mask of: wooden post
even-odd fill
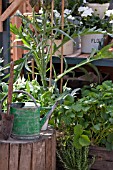
[[[11,3],[11,4],[4,12],[0,17],[0,21],[4,21],[9,17],[14,14],[12,13],[16,13],[15,12],[19,7],[21,4],[22,3],[25,1],[21,0],[16,1],[16,0]]]
[[[50,50],[50,77],[49,86],[51,86],[52,74],[52,59],[53,45],[53,40],[51,39]],[[51,5],[51,27],[53,27],[53,16],[54,4],[54,0],[52,0]],[[52,39],[53,37],[53,30],[51,33],[51,37]]]
[[[1,20],[0,23],[0,32],[3,32],[3,24]],[[0,16],[2,13],[2,0],[0,0]]]

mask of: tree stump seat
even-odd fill
[[[49,128],[49,129],[45,131],[41,131],[40,136],[38,139],[32,140],[18,140],[11,138],[8,140],[0,140],[0,170],[55,170],[56,168],[56,137],[55,130],[51,128]]]

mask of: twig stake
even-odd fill
[[[61,20],[61,27],[63,31],[64,28],[64,0],[62,0],[62,7]],[[63,54],[63,44],[61,47],[61,75],[63,72],[63,57],[64,59]],[[62,94],[63,82],[63,78],[61,78],[60,87],[60,91]],[[63,41],[63,33],[61,36],[61,41]]]

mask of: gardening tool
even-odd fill
[[[10,75],[9,82],[8,91],[7,106],[7,111],[6,113],[2,113],[2,112],[0,114],[1,121],[0,122],[0,138],[3,139],[7,140],[10,136],[11,134],[13,124],[14,116],[15,115],[10,115],[10,107],[12,102],[12,98],[13,84],[13,75],[14,77],[13,73],[14,67],[14,62],[11,62],[10,65]],[[1,106],[0,111],[3,111],[2,110],[2,108]]]
[[[57,106],[58,102],[58,101],[51,107],[40,107],[39,103],[38,105],[34,97],[30,94],[25,91],[21,90],[16,90],[12,92],[15,93],[22,93],[26,95],[31,98],[35,106],[26,105],[22,107],[19,102],[19,104],[21,107],[19,108],[17,102],[16,104],[12,103],[10,110],[10,115],[11,113],[14,117],[14,119],[13,126],[11,136],[16,139],[24,139],[22,140],[34,139],[38,138],[40,135],[40,131],[47,129],[47,127],[45,128],[44,126],[48,124],[47,123],[52,113]],[[43,111],[44,111],[45,116],[42,119],[40,116],[40,112]],[[3,104],[3,102],[7,96],[7,94],[2,101]],[[41,128],[43,127],[43,129]]]

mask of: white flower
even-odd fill
[[[39,11],[39,14],[43,14],[43,10],[42,7]]]
[[[57,10],[53,10],[54,13],[56,18],[60,18],[61,17],[59,12]]]
[[[83,0],[83,3],[86,3],[86,0]]]
[[[113,20],[112,19],[109,23],[113,24]]]
[[[71,15],[70,14],[67,18],[71,20],[74,20],[76,18],[74,17]]]
[[[93,8],[85,7],[79,7],[78,9],[79,13],[83,13],[80,15],[83,17],[92,16],[92,12],[93,13],[95,12],[91,9]]]
[[[64,14],[68,15],[71,14],[71,10],[67,9],[65,9],[64,12]]]
[[[15,14],[16,15],[22,15],[22,14],[18,9]]]
[[[53,10],[54,13],[60,13],[56,10]]]
[[[84,11],[89,9],[89,7],[79,7],[78,10],[80,12],[84,12]]]
[[[106,16],[111,17],[109,16],[113,15],[113,10],[107,10],[105,14]]]
[[[38,18],[36,19],[38,23],[42,23],[42,19],[40,18],[41,19]]]
[[[88,8],[88,9],[84,11],[81,15],[83,17],[92,16],[93,11],[92,8]]]
[[[81,20],[80,25],[83,25],[83,22]]]

